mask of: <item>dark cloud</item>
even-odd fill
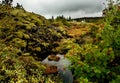
[[[59,13],[64,13],[70,11],[68,12],[72,12],[81,11],[79,10],[84,11],[89,13],[93,12],[97,12],[103,9],[103,2],[104,4],[103,0],[100,1],[100,0],[99,1],[99,2],[96,0],[85,0],[87,1],[79,0],[74,1],[76,0],[68,0],[70,1],[67,0],[65,1],[61,1],[60,3],[60,1],[52,3],[53,4],[47,4],[42,7],[46,8],[46,10],[43,10],[46,14],[47,12],[52,13],[56,13],[61,12]]]
[[[91,16],[99,16],[103,15],[101,13],[104,8],[105,7],[103,3],[106,3],[106,0],[30,0],[32,1],[28,0],[14,0],[14,3],[18,2],[22,4],[24,8],[28,10],[28,11],[32,11],[43,15],[48,18],[52,16],[62,15],[74,17],[78,17]]]

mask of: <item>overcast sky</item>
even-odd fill
[[[73,18],[81,17],[102,16],[102,11],[105,7],[106,6],[102,3],[106,3],[106,0],[13,0],[14,2],[14,6],[17,2],[21,4],[22,4],[24,8],[28,11],[34,12],[42,15],[46,17],[47,18],[51,18],[53,16],[63,15],[67,17],[70,16]]]

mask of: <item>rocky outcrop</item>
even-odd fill
[[[58,73],[58,74],[60,77],[62,79],[63,83],[73,83],[73,77],[72,73],[68,68],[70,65],[71,64],[69,60],[64,57],[64,55],[56,54],[58,55],[50,55],[45,59],[42,61],[42,65],[43,63],[46,67],[46,74],[51,74]],[[58,59],[59,57],[59,61]]]

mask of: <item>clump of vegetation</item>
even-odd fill
[[[32,13],[28,12],[21,8],[16,7],[14,8],[10,7],[10,9],[9,15],[7,14],[9,13],[4,11],[9,11],[9,10],[1,10],[1,14],[5,16],[1,17],[0,24],[0,33],[1,31],[0,39],[4,39],[4,42],[6,42],[6,44],[10,44],[16,47],[21,49],[22,53],[29,53],[31,55],[40,59],[44,59],[46,57],[51,53],[52,53],[52,48],[53,48],[59,45],[55,42],[58,42],[63,38],[67,36],[66,31],[61,27],[63,26],[57,26],[57,27],[54,25],[49,25],[49,21],[48,21],[42,16]],[[2,9],[8,7],[5,5],[4,4],[4,8],[1,4]]]
[[[77,46],[69,50],[67,54],[66,54],[70,59],[73,63],[72,67],[71,65],[71,70],[73,71],[75,78],[77,82],[78,83],[95,83],[93,82],[102,83],[119,83],[120,80],[119,75],[120,75],[119,68],[120,70],[119,54],[120,52],[118,51],[120,46],[118,45],[120,44],[119,39],[120,39],[119,36],[120,31],[119,28],[120,26],[116,20],[118,21],[120,16],[120,10],[118,9],[118,5],[113,5],[111,9],[107,11],[104,24],[104,29],[101,30],[97,29],[102,32],[100,33],[99,34],[92,29],[96,29],[93,27],[90,32],[92,32],[92,37],[96,38],[97,43],[86,43],[77,47]]]
[[[45,75],[45,66],[44,66],[39,62],[41,61],[34,60],[39,58],[40,60],[45,58],[49,54],[45,54],[43,53],[52,52],[50,51],[56,44],[53,42],[57,41],[61,41],[59,40],[65,36],[66,36],[66,32],[61,28],[60,27],[50,26],[48,21],[42,16],[32,13],[26,11],[22,8],[17,6],[18,7],[11,7],[11,5],[1,4],[0,5],[0,9],[1,7],[0,14],[0,46],[1,44],[0,49],[0,82],[6,83],[7,82],[11,83],[15,82],[26,83],[39,83],[37,82],[44,83],[53,83],[58,80],[60,81],[58,77],[58,76],[49,75]]]
[[[43,65],[42,66],[40,62],[36,61],[33,57],[29,56],[18,56],[18,54],[20,51],[20,49],[13,47],[15,46],[9,45],[11,46],[5,46],[7,45],[3,44],[2,45],[3,41],[0,41],[0,82],[4,83],[8,82],[6,83],[10,82],[8,83],[19,82],[23,83],[28,82],[26,83],[32,82],[36,83],[39,82],[43,82],[44,80],[42,75],[44,71],[45,67]]]
[[[4,43],[3,45],[3,41],[0,41],[0,82],[5,83],[15,83],[13,82],[19,83],[17,82],[24,83],[39,83],[37,82],[44,83],[53,83],[58,82],[56,83],[61,83],[61,79],[60,81],[59,76],[54,76],[53,74],[49,75],[47,75],[45,70],[47,70],[45,66],[40,63],[40,61],[36,61],[33,57],[26,54],[24,54],[20,56],[19,54],[21,51],[20,49],[15,47],[11,45],[7,46]]]

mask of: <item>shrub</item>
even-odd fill
[[[120,56],[120,51],[119,53],[120,47],[120,34],[119,36],[120,30],[120,23],[118,24],[119,19],[120,21],[120,11],[117,9],[118,5],[113,5],[112,8],[111,7],[109,11],[108,9],[105,19],[104,26],[105,26],[101,33],[98,34],[102,34],[98,36],[102,39],[99,42],[91,44],[89,43],[87,43],[83,45],[76,47],[73,48],[69,50],[67,54],[66,54],[68,57],[72,62],[73,63],[71,67],[70,67],[74,74],[75,80],[79,83],[87,83],[91,82],[96,83],[117,83],[119,82],[120,68],[120,60],[119,62]],[[98,37],[96,35],[97,32],[95,32],[94,35],[94,37]]]

